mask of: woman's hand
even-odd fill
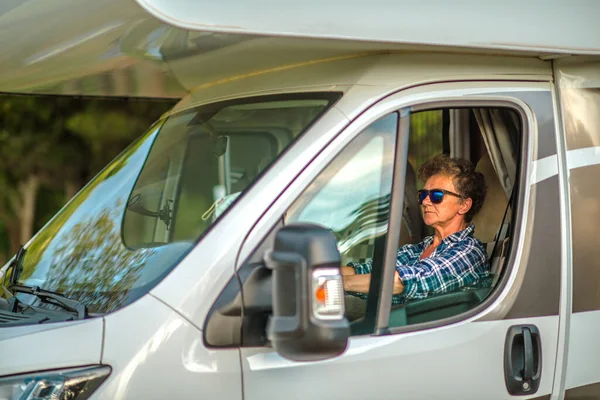
[[[345,266],[341,266],[341,273],[344,278],[343,282],[345,291],[349,291],[363,293],[369,293],[371,274],[356,274],[355,270],[351,267]],[[405,288],[397,271],[395,271],[394,276],[393,294],[400,294],[404,292]]]
[[[405,288],[399,275],[398,271],[396,270],[394,274],[394,279],[393,294],[400,294],[404,292]]]
[[[353,267],[347,266],[341,266],[340,270],[342,276],[355,275],[356,273],[355,269]]]

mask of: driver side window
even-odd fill
[[[296,222],[306,222],[315,223],[330,229],[336,237],[342,265],[369,263],[379,266],[384,249],[389,220],[389,210],[392,186],[394,160],[398,122],[398,113],[392,113],[374,122],[357,136],[324,170],[308,187],[286,213],[285,224]],[[365,313],[366,301],[362,298],[346,295],[346,316],[351,320],[356,320]],[[352,328],[353,332],[371,332],[371,325],[357,320]]]
[[[398,115],[394,113],[380,119],[361,132],[311,184],[286,213],[285,224],[296,222],[311,222],[329,228],[336,237],[343,265],[352,262],[365,262],[373,258],[376,239],[384,236],[387,231],[391,188]]]

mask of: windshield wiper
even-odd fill
[[[10,297],[9,299],[10,307],[14,313],[20,306],[26,306],[14,296],[17,293],[23,293],[36,296],[43,303],[51,304],[62,308],[66,310],[77,314],[78,319],[84,319],[88,317],[88,310],[86,305],[76,300],[71,299],[58,293],[49,291],[42,289],[37,286],[27,286],[18,284],[18,280],[23,268],[23,261],[26,250],[22,244],[8,269],[12,268],[12,273],[10,281],[9,290],[3,287]],[[29,305],[25,308],[31,308]]]
[[[10,291],[6,286],[6,279],[8,271],[12,269],[12,273],[8,285],[9,287],[17,284],[19,275],[21,274],[23,260],[26,250],[23,245],[20,245],[19,249],[13,259],[8,266],[2,273],[1,277],[2,279],[2,283],[0,283],[0,287],[3,293],[9,301],[13,301],[12,302],[11,308],[18,308],[19,301],[13,295]]]
[[[77,313],[78,319],[84,319],[88,317],[88,310],[86,305],[76,300],[72,299],[60,294],[42,289],[36,286],[12,285],[10,290],[14,293],[23,293],[33,295],[39,298],[41,302],[53,305],[58,306],[68,311]]]
[[[23,261],[26,250],[21,244],[14,258],[9,267],[9,269],[12,268],[12,273],[11,277],[10,284],[13,285],[17,284],[19,277],[23,267]]]

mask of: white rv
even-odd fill
[[[5,297],[0,300],[0,399],[400,399],[600,399],[600,248],[596,237],[600,220],[600,3],[592,1],[466,2],[353,1],[135,0],[6,0],[0,6],[0,91],[12,93],[184,98],[91,181],[2,270]],[[429,235],[414,198],[421,183],[414,173],[426,160],[439,152],[470,160],[485,177],[489,196],[475,220],[475,236],[487,246],[493,286],[456,292],[391,306],[396,249]],[[373,276],[363,314],[349,319],[341,286],[340,264],[372,261]]]

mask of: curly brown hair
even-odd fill
[[[459,194],[466,198],[472,198],[472,205],[469,211],[465,215],[465,221],[470,222],[475,215],[479,212],[484,202],[486,196],[487,188],[483,174],[476,171],[474,166],[470,161],[457,158],[452,158],[444,154],[440,154],[425,162],[419,169],[418,174],[418,178],[424,182],[434,175],[441,174],[451,177],[456,188]]]

